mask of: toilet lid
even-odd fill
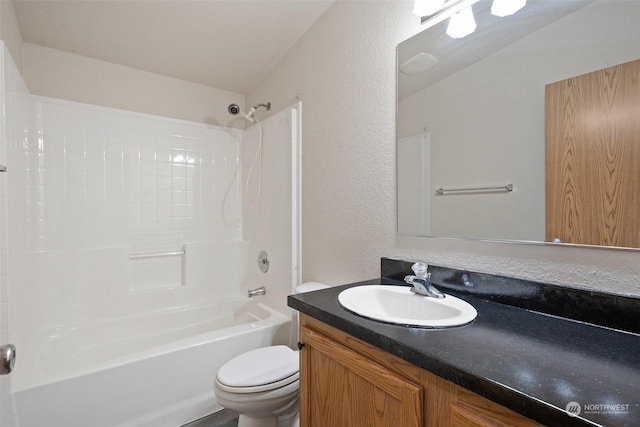
[[[241,388],[248,387],[255,387],[272,383],[276,383],[293,376],[299,372],[299,364],[298,353],[286,346],[280,345],[275,346],[260,348],[242,354],[232,359],[223,365],[218,372],[216,378],[219,383],[224,386]]]

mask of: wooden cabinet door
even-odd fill
[[[548,85],[545,90],[546,224],[546,241],[558,238],[565,243],[631,247],[640,247],[640,223],[637,212],[640,208],[640,59]]]
[[[422,388],[342,345],[310,329],[302,327],[300,338],[304,345],[300,353],[301,360],[300,373],[300,419],[302,427],[360,427],[417,427],[421,425],[423,417],[423,392]]]
[[[514,412],[469,391],[456,387],[456,401],[450,405],[451,427],[541,427],[543,426]]]

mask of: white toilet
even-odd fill
[[[295,427],[299,425],[299,354],[287,346],[279,345],[260,348],[244,353],[230,360],[221,367],[215,378],[215,394],[220,405],[239,413],[238,427]],[[296,287],[296,294],[325,288],[328,286],[315,282],[309,282]]]

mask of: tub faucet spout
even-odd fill
[[[248,294],[247,292],[248,297],[252,297],[258,295],[265,295],[266,293],[266,288],[263,286],[252,290],[248,290]]]

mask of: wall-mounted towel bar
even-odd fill
[[[443,195],[459,193],[464,193],[487,192],[496,192],[500,191],[509,192],[513,191],[513,184],[508,184],[504,186],[481,187],[459,188],[449,188],[451,189],[440,188],[436,190],[436,195]]]
[[[129,255],[129,260],[134,260],[165,257],[178,256],[183,256],[186,254],[186,250],[183,248],[182,250],[178,251],[157,252],[149,253],[134,253]]]

